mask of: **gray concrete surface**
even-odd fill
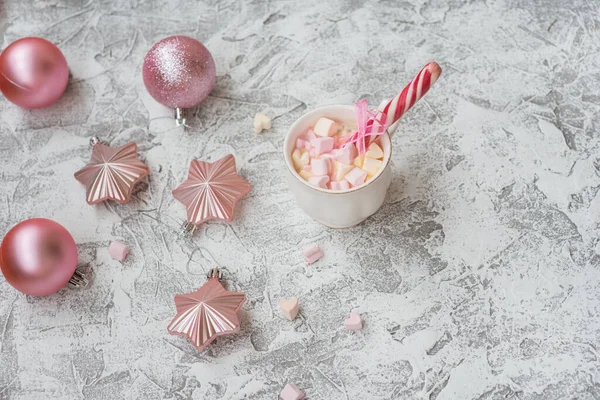
[[[0,399],[275,399],[286,382],[295,382],[312,399],[550,400],[600,398],[600,239],[600,131],[600,6],[597,0],[399,1],[236,1],[4,0],[0,2],[0,46],[24,36],[40,35],[60,45],[73,75],[64,98],[48,109],[24,112],[0,97],[0,231],[4,232],[21,220],[36,216],[51,218],[67,226],[79,245],[81,265],[94,276],[92,284],[83,291],[64,290],[45,299],[20,295],[0,277]],[[381,212],[353,230],[327,230],[301,213],[286,187],[280,149],[286,128],[305,111],[319,105],[368,99],[374,105],[398,92],[426,62],[436,60],[445,71],[433,91],[405,117],[394,140],[394,181]],[[188,34],[204,42],[215,58],[219,82],[212,94],[193,114],[188,132],[173,127],[172,114],[149,97],[140,78],[143,57],[154,42],[173,34]],[[255,187],[240,205],[234,223],[206,223],[192,240],[179,240],[176,234],[185,209],[171,197],[171,190],[185,178],[190,159],[212,160],[233,152],[241,172]],[[173,295],[200,287],[206,271],[217,264],[225,268],[230,288],[247,292],[241,331],[198,354],[186,340],[166,334],[166,327],[174,313]],[[138,188],[131,204],[86,205],[83,188],[72,176],[89,158],[88,140],[94,134],[117,146],[135,140],[152,173]],[[293,322],[285,321],[277,308],[280,298],[298,296],[302,316]],[[320,244],[327,256],[315,266],[305,267],[298,250],[312,241]],[[350,310],[358,310],[365,317],[365,330],[352,334],[340,326]],[[252,133],[252,116],[259,111],[275,117],[272,131],[259,135]],[[109,259],[107,245],[121,239],[133,248],[124,264]]]

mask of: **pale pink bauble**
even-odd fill
[[[215,63],[210,53],[202,43],[190,37],[184,36],[171,36],[160,41],[153,46],[145,57],[143,67],[143,78],[145,86],[152,97],[163,105],[173,108],[191,108],[196,106],[208,96],[216,81]]]
[[[0,268],[8,283],[21,292],[34,296],[43,296],[51,294],[65,286],[73,275],[77,265],[78,256],[75,241],[68,231],[61,225],[49,219],[36,218],[23,221],[12,228],[5,236],[0,247]]]
[[[35,37],[27,37],[16,41],[9,45],[0,55],[0,90],[8,100],[22,108],[29,109],[43,108],[57,101],[65,91],[68,81],[69,72],[66,60],[60,49],[52,43],[44,39]]]

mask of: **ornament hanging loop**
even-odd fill
[[[187,221],[183,222],[182,227],[180,233],[181,236],[192,236],[195,232],[197,228],[197,226],[190,222]]]
[[[218,268],[213,268],[208,272],[207,277],[208,279],[215,278],[219,280],[220,282],[222,279],[223,274],[222,271]]]
[[[176,124],[176,126],[186,126],[187,111],[184,109],[178,107],[174,109],[174,116]]]
[[[90,146],[95,146],[97,144],[102,143],[100,139],[96,136],[94,136],[90,138]]]
[[[85,277],[85,275],[78,270],[75,270],[75,271],[73,275],[69,281],[69,284],[73,287],[78,288],[82,288],[87,286],[89,282]]]

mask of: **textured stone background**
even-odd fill
[[[50,217],[66,226],[78,242],[81,262],[94,278],[85,291],[64,290],[45,299],[20,295],[0,278],[0,399],[275,399],[285,382],[295,382],[313,399],[350,399],[600,399],[600,241],[600,133],[600,5],[597,0],[420,1],[282,1],[0,0],[0,46],[24,36],[39,35],[57,43],[66,55],[73,76],[65,95],[56,105],[42,111],[22,111],[0,97],[0,232],[29,217]],[[357,228],[340,231],[325,229],[301,213],[286,187],[280,147],[287,128],[302,112],[319,105],[368,99],[374,104],[397,93],[429,60],[437,60],[445,71],[433,90],[404,119],[394,141],[394,181],[381,211]],[[154,42],[173,34],[188,34],[204,42],[214,55],[219,79],[214,92],[193,115],[188,132],[172,127],[171,112],[150,99],[141,80],[142,58]],[[255,186],[240,206],[234,223],[207,223],[191,241],[178,240],[177,231],[185,210],[169,193],[185,176],[190,159],[214,160],[233,152],[243,175]],[[230,288],[246,291],[249,300],[242,313],[242,333],[221,340],[200,354],[184,339],[167,335],[166,327],[174,313],[173,295],[200,287],[206,271],[217,264],[225,268]],[[94,134],[115,145],[136,141],[152,172],[129,205],[86,205],[83,188],[72,176],[89,158],[88,140]],[[303,315],[292,323],[284,320],[277,309],[280,298],[298,296]],[[298,249],[317,241],[326,253],[325,260],[306,268]],[[107,245],[115,239],[129,243],[133,252],[123,265],[108,258]],[[270,133],[252,134],[252,117],[258,110],[277,118]],[[340,325],[351,309],[363,313],[366,329],[357,333],[346,332]]]

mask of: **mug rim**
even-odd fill
[[[388,168],[392,157],[392,146],[391,137],[386,129],[384,133],[387,137],[389,141],[389,153],[387,159],[383,158],[385,162],[374,177],[365,183],[359,186],[344,190],[337,190],[325,189],[311,185],[298,174],[291,161],[291,154],[288,154],[287,148],[290,141],[291,134],[298,123],[309,114],[319,110],[333,107],[353,110],[354,106],[346,105],[332,104],[330,105],[324,105],[311,109],[303,114],[293,122],[286,134],[283,145],[283,153],[287,168],[294,177],[308,187],[318,192],[329,194],[346,194],[356,192],[366,188],[382,176],[384,170]]]

